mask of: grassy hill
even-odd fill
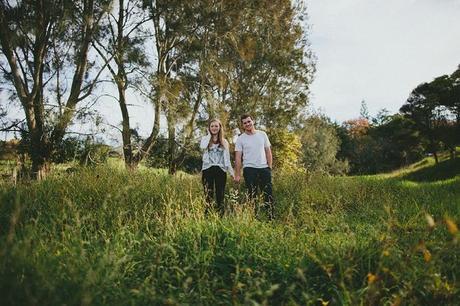
[[[270,222],[244,201],[243,187],[228,184],[228,213],[221,219],[213,213],[206,215],[199,177],[185,174],[172,177],[161,171],[145,169],[133,174],[112,166],[82,170],[71,175],[57,174],[42,182],[14,187],[4,183],[0,188],[0,291],[3,305],[312,305],[455,305],[459,300],[460,251],[458,225],[460,221],[460,170],[458,162],[444,161],[436,166],[428,160],[405,170],[385,175],[353,177],[331,177],[303,173],[283,174],[275,173],[276,219]]]

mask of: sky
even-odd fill
[[[305,0],[309,14],[310,38],[313,51],[317,58],[317,72],[311,88],[311,106],[339,122],[359,116],[361,101],[365,101],[371,116],[375,116],[378,111],[385,108],[392,113],[396,113],[414,88],[421,83],[430,81],[438,76],[452,73],[460,63],[460,0]]]
[[[452,73],[460,63],[460,0],[298,0],[305,3],[309,16],[308,24],[311,47],[317,58],[317,71],[311,89],[311,104],[312,108],[325,114],[339,123],[359,116],[361,101],[365,101],[371,116],[375,116],[383,107],[392,113],[396,113],[416,86],[423,82],[427,82],[438,76]],[[153,125],[153,107],[141,97],[129,94],[131,121],[132,127],[138,127],[141,135],[147,137]],[[117,102],[112,99],[102,99],[97,107],[103,114],[108,123],[107,132],[114,141],[120,140],[120,133],[110,126],[120,126],[121,116]],[[74,126],[70,130],[80,130],[80,126]],[[101,91],[114,92],[108,88]]]

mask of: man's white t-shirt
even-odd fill
[[[237,139],[235,146],[235,151],[242,152],[243,168],[247,167],[258,168],[264,168],[268,167],[267,158],[266,160],[265,148],[271,147],[268,137],[266,133],[262,131],[256,130],[254,134],[250,135],[245,133],[241,134]]]

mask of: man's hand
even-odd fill
[[[235,151],[235,169],[234,174],[235,172],[234,181],[237,183],[239,183],[241,179],[240,175],[241,175],[242,156],[242,152],[240,151]]]

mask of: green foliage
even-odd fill
[[[436,157],[437,152],[444,149],[448,149],[454,158],[455,147],[460,144],[460,81],[460,67],[453,74],[437,77],[432,81],[427,83],[423,83],[416,87],[400,110],[406,117],[412,119],[415,123],[417,129],[425,140],[427,152],[432,152]]]
[[[146,160],[146,166],[154,168],[167,168],[169,163],[168,140],[161,137],[159,137],[152,148]],[[202,154],[199,148],[199,144],[195,144],[189,148],[187,154],[185,155],[183,160],[178,161],[178,170],[185,171],[189,173],[195,173],[201,171],[202,161]]]
[[[278,169],[282,172],[289,172],[297,170],[301,167],[300,159],[301,151],[301,145],[299,137],[295,134],[284,129],[270,129],[268,133],[272,148],[274,168]]]
[[[348,160],[350,165],[350,172],[353,174],[372,174],[391,171],[419,160],[423,157],[424,151],[423,143],[413,121],[399,114],[393,115],[388,115],[384,110],[375,118],[368,119],[362,118],[346,121],[341,127],[336,128],[341,141],[341,146],[338,155],[340,158]]]
[[[313,115],[302,121],[302,127],[296,132],[300,135],[300,139],[302,146],[302,156],[301,158],[303,167],[309,171],[317,171],[335,174],[343,174],[348,172],[348,164],[346,161],[338,160],[337,156],[340,146],[340,140],[337,135],[336,128],[327,117],[320,115]]]
[[[0,160],[16,160],[18,157],[18,149],[20,145],[20,141],[16,139],[13,139],[9,141],[0,141]]]
[[[163,171],[151,170],[132,172],[106,167],[97,167],[69,175],[58,174],[41,182],[13,187],[6,185],[0,187],[0,286],[3,305],[57,304],[76,305],[189,304],[198,305],[260,304],[277,305],[316,305],[322,301],[335,305],[370,305],[400,303],[410,305],[455,305],[460,296],[457,277],[460,273],[460,252],[458,226],[460,219],[459,176],[432,183],[420,183],[407,181],[400,177],[332,177],[299,173],[275,175],[276,219],[269,223],[258,219],[246,203],[238,201],[238,190],[230,186],[228,203],[234,210],[221,219],[214,214],[204,216],[205,206],[199,177],[182,174],[170,176]]]
[[[101,143],[97,143],[89,141],[86,141],[81,149],[79,153],[79,159],[80,165],[85,166],[94,166],[106,163],[113,151],[111,147],[105,144]]]
[[[78,138],[70,137],[66,137],[61,143],[60,145],[54,153],[52,157],[52,161],[56,163],[64,163],[73,161],[78,160],[81,156],[82,151],[84,151],[84,147],[85,143],[84,141]]]
[[[314,71],[314,59],[308,44],[308,33],[303,20],[307,17],[306,11],[297,3],[285,0],[267,1],[221,1],[218,6],[212,5],[205,9],[208,13],[207,25],[203,31],[203,37],[197,37],[202,43],[206,42],[202,50],[207,52],[200,58],[202,75],[208,76],[205,80],[208,87],[206,98],[208,104],[207,113],[227,113],[230,129],[238,127],[240,114],[250,112],[263,125],[273,128],[278,127],[285,128],[308,102],[308,90]]]

